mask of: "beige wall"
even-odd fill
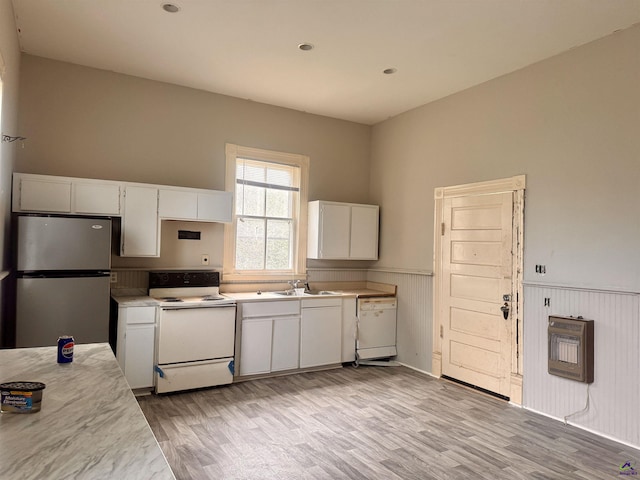
[[[484,84],[406,113],[374,126],[372,138],[371,201],[381,204],[381,258],[378,266],[424,270],[432,270],[434,188],[524,174],[527,178],[525,217],[525,280],[567,285],[640,291],[640,126],[640,26],[636,26]],[[534,264],[546,264],[547,273],[544,279],[534,273]]]
[[[20,128],[30,140],[19,152],[15,170],[21,172],[120,180],[204,188],[224,189],[225,143],[303,154],[311,158],[309,198],[364,203],[368,201],[370,144],[371,127],[206,92],[32,56],[24,55],[22,59],[20,109]],[[163,240],[161,260],[114,259],[115,266],[175,266],[186,258],[179,245],[175,251]],[[218,229],[201,248],[222,248]],[[215,261],[223,252],[199,252],[196,258],[199,266],[199,253],[209,253]]]
[[[2,94],[1,127],[2,133],[14,136],[23,135],[18,128],[18,103],[20,54],[12,5],[10,0],[0,0],[0,49],[5,65],[5,70],[2,80]],[[19,142],[0,144],[0,249],[2,256],[0,269],[2,278],[0,285],[0,338],[0,346],[9,344],[12,336],[13,326],[6,323],[6,319],[12,318],[12,313],[8,310],[9,304],[4,300],[11,296],[10,284],[11,279],[4,276],[9,273],[11,259],[10,238],[10,205],[11,177],[16,151],[21,146]]]

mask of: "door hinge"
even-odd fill
[[[445,233],[445,224],[443,221],[441,224],[441,235],[444,235]]]
[[[444,330],[442,325],[440,325],[440,338],[444,338],[443,337]]]

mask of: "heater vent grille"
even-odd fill
[[[594,379],[593,371],[594,359],[594,320],[586,320],[579,318],[550,316],[548,330],[548,373],[586,383],[592,383]]]

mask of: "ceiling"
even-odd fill
[[[640,0],[89,0],[13,0],[21,48],[25,53],[247,99],[366,124],[374,124],[395,115],[510,72],[640,22]],[[181,8],[177,13],[167,13],[161,5],[170,2]],[[307,42],[316,47],[309,51],[298,50],[298,45]],[[398,69],[393,75],[383,74],[386,68]]]

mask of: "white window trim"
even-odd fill
[[[223,277],[225,281],[242,281],[277,280],[306,279],[307,223],[308,183],[310,161],[308,156],[267,150],[230,144],[226,144],[226,161],[225,190],[233,193],[233,212],[232,223],[225,224],[224,237],[224,250]],[[237,157],[273,162],[300,167],[300,182],[298,222],[298,229],[294,256],[294,274],[278,272],[257,274],[253,272],[249,273],[239,273],[235,271],[235,256],[236,216],[235,197],[236,175],[236,161]]]

